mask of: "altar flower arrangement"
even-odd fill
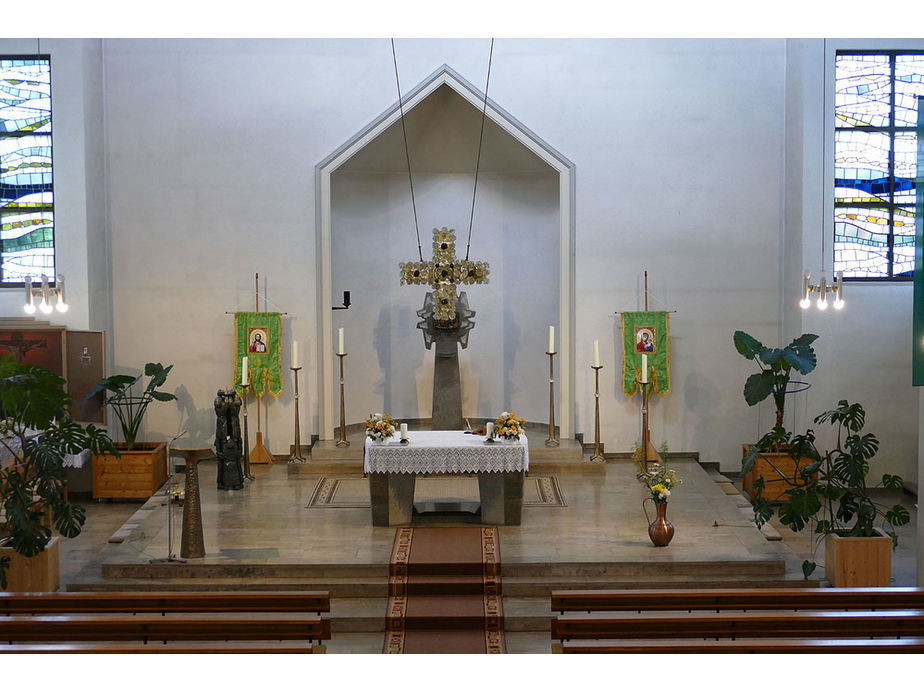
[[[494,426],[494,434],[509,440],[517,440],[521,434],[525,434],[525,419],[522,419],[512,412],[504,411],[496,420]]]
[[[396,428],[395,422],[389,414],[374,413],[369,415],[366,421],[366,433],[368,437],[374,440],[383,440],[394,435]]]
[[[657,463],[652,463],[650,471],[643,478],[651,494],[651,499],[656,503],[667,503],[671,493],[671,489],[683,482],[677,475],[675,471]]]

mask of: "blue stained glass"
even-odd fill
[[[50,87],[50,65],[47,59],[0,59],[0,282],[11,283],[22,282],[25,276],[55,275],[52,148],[51,135],[52,125]]]

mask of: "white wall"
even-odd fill
[[[672,313],[672,393],[652,400],[652,438],[736,469],[742,443],[753,439],[770,414],[746,407],[740,389],[752,366],[735,353],[731,333],[740,328],[769,343],[786,342],[800,329],[819,333],[819,368],[801,407],[808,418],[832,398],[858,395],[871,411],[871,426],[885,441],[883,459],[911,478],[904,461],[917,458],[916,404],[910,390],[910,362],[901,345],[911,330],[906,286],[848,287],[848,307],[840,317],[799,318],[788,306],[791,277],[813,267],[820,243],[817,166],[820,99],[811,100],[820,77],[819,41],[733,40],[497,40],[489,92],[492,99],[576,165],[576,427],[589,441],[593,428],[591,342],[601,339],[601,429],[606,451],[627,451],[638,437],[638,397],[628,401],[619,390],[620,338],[616,311],[641,309],[642,272],[648,269],[653,308],[665,305]],[[180,394],[180,405],[160,404],[150,414],[151,437],[191,430],[184,444],[209,444],[214,390],[232,383],[232,310],[253,308],[254,272],[267,279],[271,305],[287,313],[284,330],[303,345],[302,436],[318,431],[316,354],[317,344],[314,167],[397,100],[388,40],[103,40],[100,58],[113,269],[113,359],[118,370],[138,369],[147,359],[177,364],[169,384]],[[69,221],[85,245],[88,192],[76,211],[67,204],[69,185],[94,191],[86,176],[87,117],[70,114],[71,108],[93,115],[92,99],[56,87],[56,115],[77,120],[72,129],[56,122],[56,156],[74,157],[58,170],[59,230]],[[488,40],[399,40],[397,46],[402,85],[408,90],[445,62],[476,86],[484,83]],[[293,404],[289,379],[286,394],[264,408],[264,428],[271,451],[284,452],[292,440]],[[350,359],[349,387],[365,388],[369,403],[384,397],[385,366],[368,337],[369,359]],[[397,245],[385,264],[395,276],[389,291],[400,323],[413,324],[423,291],[398,286],[396,262],[416,249]],[[476,286],[469,293],[479,323],[464,359],[464,377],[487,372],[478,338],[495,319]],[[414,329],[409,376],[419,380],[429,357]],[[59,245],[69,282],[92,259]],[[550,321],[537,314],[524,323],[521,341],[540,340]],[[355,299],[381,290],[381,278],[355,277],[349,286]],[[872,334],[887,337],[880,370],[869,369],[865,349],[879,348]],[[518,280],[492,264],[492,284],[503,288]],[[59,40],[51,48],[82,56],[82,42]],[[516,378],[530,377],[533,366],[514,365]],[[335,321],[355,320],[353,309],[335,314]],[[359,422],[368,412],[358,411],[347,418]]]
[[[558,266],[559,243],[558,175],[550,170],[547,174],[488,174],[479,176],[477,222],[473,227],[470,260],[490,263],[489,283],[461,286],[476,314],[467,349],[459,350],[464,416],[490,419],[504,410],[513,410],[530,421],[548,421],[548,325],[556,325],[559,305]],[[400,418],[430,418],[433,382],[433,352],[425,349],[417,315],[429,286],[400,286],[399,263],[419,260],[407,174],[337,173],[332,180],[332,244],[334,297],[340,298],[343,290],[351,290],[352,308],[334,313],[334,330],[343,326],[348,349],[345,400],[355,419],[375,411],[387,411]],[[432,259],[432,229],[436,226],[456,229],[456,257],[465,258],[472,194],[472,174],[416,174],[414,182],[424,261]]]

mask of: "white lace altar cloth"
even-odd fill
[[[492,444],[486,444],[484,437],[465,433],[461,431],[409,431],[408,436],[409,443],[405,445],[398,442],[398,435],[382,444],[374,444],[370,438],[366,438],[364,452],[364,473],[428,474],[529,471],[528,443],[524,433],[516,444],[502,443],[499,438]]]

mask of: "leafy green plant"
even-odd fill
[[[6,546],[27,557],[35,556],[45,549],[54,530],[66,537],[78,536],[85,521],[85,509],[67,501],[63,476],[65,455],[78,453],[86,449],[98,453],[115,451],[107,432],[92,425],[82,426],[73,420],[68,408],[72,401],[64,389],[64,379],[41,367],[19,363],[11,353],[0,360],[0,407],[4,421],[4,431],[0,446],[11,459],[0,473],[0,501],[5,512],[5,521],[0,528],[0,538]],[[10,562],[8,556],[0,560],[0,588],[6,589],[6,571]]]
[[[146,363],[143,375],[135,376],[119,374],[103,378],[84,399],[89,399],[102,391],[104,403],[112,408],[120,422],[126,449],[131,450],[135,447],[137,436],[148,406],[153,401],[169,401],[177,399],[174,394],[158,390],[165,382],[173,366],[164,367],[161,363]],[[149,377],[149,381],[139,395],[134,394],[136,386],[144,376]]]
[[[761,370],[747,378],[744,388],[744,396],[749,406],[754,406],[772,395],[776,409],[776,427],[782,427],[785,407],[785,398],[793,369],[805,376],[816,367],[816,355],[811,345],[818,337],[813,334],[803,334],[784,348],[768,348],[751,335],[739,330],[734,333],[734,343],[737,350],[742,356],[757,363]]]
[[[800,435],[792,435],[778,427],[763,437],[756,446],[773,446],[784,450],[795,461],[796,471],[793,478],[784,477],[790,485],[777,509],[779,520],[795,532],[810,526],[819,537],[813,548],[813,557],[821,538],[835,532],[844,536],[867,537],[874,536],[880,518],[879,528],[892,538],[894,549],[898,541],[895,528],[910,523],[910,512],[898,502],[890,507],[874,500],[867,482],[871,461],[879,451],[879,439],[872,433],[863,431],[867,415],[861,404],[840,400],[836,407],[815,417],[814,423],[828,423],[836,427],[836,443],[832,449],[820,454],[815,445],[815,432],[811,429]],[[759,527],[772,517],[774,510],[763,496],[764,481],[762,476],[755,484],[753,502],[756,523]],[[899,493],[903,486],[902,477],[884,473],[881,478],[882,488]],[[757,452],[744,457],[742,469],[743,473],[750,471],[757,457]],[[816,564],[808,559],[802,564],[806,579],[815,570]]]

